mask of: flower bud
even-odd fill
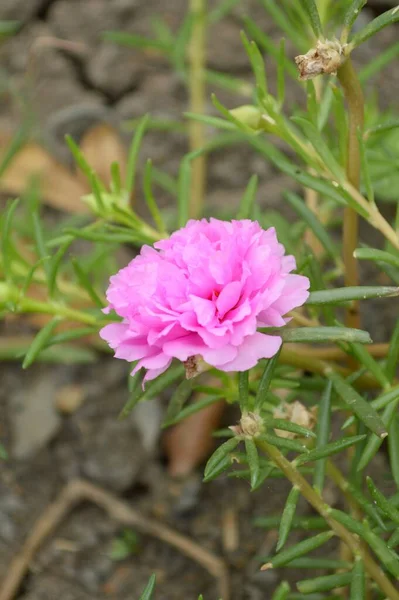
[[[327,40],[323,42],[318,40],[315,47],[310,50],[304,55],[300,55],[294,58],[298,67],[300,80],[309,80],[321,74],[336,74],[337,69],[341,66],[345,59],[344,46],[342,46],[338,40]]]
[[[229,111],[232,116],[239,121],[245,125],[255,130],[259,129],[261,126],[262,112],[258,108],[251,105],[245,105],[236,108]]]

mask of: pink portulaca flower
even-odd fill
[[[133,373],[141,368],[147,369],[145,380],[154,379],[168,368],[173,358],[183,361],[198,355],[207,363],[223,371],[245,371],[256,365],[260,359],[273,357],[279,349],[282,341],[278,335],[267,335],[256,330],[260,327],[281,327],[289,320],[284,317],[289,311],[303,304],[308,297],[309,281],[306,277],[290,273],[296,268],[294,256],[284,256],[284,247],[278,242],[274,227],[264,231],[258,223],[247,220],[224,222],[216,219],[204,220],[191,221],[168,239],[157,242],[155,248],[144,246],[138,256],[111,278],[107,293],[108,307],[105,311],[113,310],[123,319],[121,323],[109,324],[101,330],[100,335],[115,351],[115,357],[129,361],[138,361]]]

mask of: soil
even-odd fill
[[[164,522],[225,559],[230,569],[232,600],[257,600],[269,598],[281,578],[304,579],[307,573],[283,570],[259,572],[259,556],[272,553],[276,536],[253,526],[253,519],[279,511],[289,489],[286,483],[277,479],[251,495],[245,482],[225,478],[200,486],[201,472],[180,483],[168,478],[159,428],[165,405],[162,397],[145,405],[123,422],[116,419],[127,398],[127,367],[111,358],[104,358],[92,366],[36,365],[25,372],[18,364],[0,364],[0,436],[11,457],[2,464],[0,482],[0,580],[5,576],[10,562],[46,505],[53,500],[66,482],[81,476],[113,492],[149,517]],[[165,61],[152,53],[144,53],[104,42],[100,33],[111,29],[149,35],[151,19],[160,13],[174,31],[182,20],[188,2],[178,0],[0,0],[0,19],[17,19],[23,22],[19,33],[1,47],[0,64],[7,73],[15,93],[0,106],[0,128],[11,127],[22,117],[14,96],[26,98],[36,124],[36,137],[61,160],[68,161],[62,136],[68,131],[79,137],[94,121],[105,120],[117,125],[148,112],[161,118],[178,118],[188,105],[184,86]],[[196,599],[201,592],[206,600],[218,599],[217,585],[212,575],[161,540],[139,535],[134,551],[122,561],[115,560],[115,543],[124,532],[98,508],[85,502],[74,510],[37,554],[17,596],[21,600],[127,600],[138,598],[151,573],[157,573],[157,600]],[[293,184],[245,147],[232,147],[214,154],[209,165],[207,207],[212,211],[235,207],[252,172],[260,175],[260,199],[263,207],[281,207],[282,191]],[[251,77],[239,37],[241,4],[239,9],[211,30],[208,42],[210,67],[247,79]],[[178,134],[151,133],[146,136],[142,154],[167,171],[175,175],[182,154],[187,150],[185,139]],[[371,309],[363,316],[376,341],[387,338],[396,309],[387,303],[384,311]],[[383,107],[399,95],[399,68],[384,70],[371,84],[380,91],[380,102]],[[362,65],[396,38],[394,28],[381,31],[373,46],[365,45],[355,58]],[[242,3],[259,25],[278,41],[279,35],[255,1]],[[75,45],[70,53],[37,42],[47,37],[68,39]],[[78,392],[77,404],[69,414],[58,410],[61,389],[66,395]],[[238,529],[238,548],[230,552],[224,540],[233,519]],[[365,19],[396,3],[369,1]],[[220,99],[232,106],[249,101],[218,91]],[[288,104],[296,100],[294,88],[288,87]],[[309,515],[309,507],[302,503],[299,511]],[[271,86],[275,85],[275,73],[270,65]],[[383,470],[384,454],[377,460]]]

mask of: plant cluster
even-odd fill
[[[12,200],[1,216],[0,307],[3,315],[44,314],[44,325],[28,345],[0,349],[1,358],[22,359],[24,369],[38,360],[89,361],[108,347],[98,338],[99,329],[122,325],[112,312],[104,313],[106,280],[117,270],[116,252],[122,243],[139,248],[167,239],[171,231],[185,227],[189,219],[212,214],[212,206],[203,207],[207,157],[216,149],[243,143],[298,183],[303,193],[284,192],[284,199],[298,217],[292,225],[279,212],[261,209],[256,202],[258,177],[252,176],[244,193],[237,213],[228,218],[256,220],[264,230],[275,226],[279,240],[296,259],[298,273],[310,281],[310,293],[303,308],[300,301],[288,308],[290,324],[262,327],[262,334],[280,336],[283,345],[250,369],[234,373],[206,364],[198,376],[185,379],[187,355],[142,388],[143,369],[138,368],[129,380],[129,397],[121,417],[128,415],[138,402],[149,400],[165,388],[172,389],[165,425],[175,424],[221,399],[240,405],[240,423],[216,434],[226,439],[209,459],[204,472],[207,483],[223,473],[248,480],[251,490],[257,490],[270,478],[285,477],[292,486],[281,515],[265,516],[254,525],[279,531],[276,554],[264,558],[264,569],[284,567],[323,569],[326,574],[297,581],[297,592],[283,581],[273,596],[273,600],[301,598],[338,598],[343,588],[352,600],[367,598],[398,600],[399,568],[399,385],[397,374],[399,351],[399,318],[384,344],[373,344],[368,332],[363,331],[358,303],[377,298],[381,304],[399,294],[398,120],[392,111],[380,112],[374,99],[364,99],[363,86],[399,54],[398,42],[356,73],[351,54],[383,28],[399,21],[399,6],[385,12],[361,29],[355,23],[366,0],[322,1],[258,0],[298,53],[295,61],[287,55],[284,39],[278,47],[249,16],[243,18],[242,44],[253,72],[253,84],[207,69],[205,47],[213,25],[234,9],[235,0],[224,0],[212,11],[206,11],[205,0],[192,0],[186,18],[176,36],[161,19],[154,21],[154,39],[116,32],[105,34],[110,41],[163,53],[186,84],[190,95],[190,111],[184,116],[191,147],[174,179],[147,161],[141,186],[151,217],[151,224],[137,214],[130,200],[138,188],[137,163],[143,136],[148,128],[182,129],[182,123],[160,121],[147,116],[135,123],[125,177],[117,162],[111,165],[110,186],[103,182],[72,138],[66,140],[77,164],[90,184],[92,192],[81,199],[91,208],[91,218],[77,216],[50,229],[41,217],[41,182],[34,180],[20,199]],[[387,476],[398,490],[388,498],[366,471],[384,443],[388,447]],[[206,83],[247,97],[246,103],[227,108],[213,95],[214,115],[204,114]],[[360,286],[358,261],[371,261],[381,272],[385,286]],[[26,139],[23,126],[2,158],[0,176],[5,173]],[[381,247],[373,248],[358,239],[359,220],[363,220],[380,233]],[[288,112],[285,91],[287,77],[294,80],[305,102]],[[330,507],[323,493],[328,479],[339,491],[347,510]],[[170,193],[175,210],[163,214],[155,200],[158,186]],[[270,93],[264,56],[277,63],[277,93]],[[321,558],[313,553],[330,542],[341,549],[338,558]],[[310,504],[316,514],[308,519],[295,515],[300,496]],[[89,242],[91,251],[74,259],[73,249],[77,239]],[[384,203],[397,203],[394,223],[383,216]],[[341,471],[333,457],[345,452],[349,463],[345,473]],[[152,577],[141,599],[151,598],[156,580]],[[289,544],[292,530],[303,531],[301,542]],[[332,437],[332,422],[340,423],[340,434]],[[126,352],[120,356],[138,365]],[[343,230],[338,240],[337,227]]]

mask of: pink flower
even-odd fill
[[[153,379],[166,370],[174,357],[184,362],[191,356],[200,355],[205,362],[223,371],[242,371],[250,369],[262,358],[269,358],[276,354],[282,342],[279,336],[259,333],[257,327],[281,327],[289,320],[283,317],[291,310],[303,304],[308,297],[309,281],[306,277],[289,273],[297,267],[293,256],[284,256],[284,247],[278,243],[274,227],[264,231],[258,223],[248,220],[225,222],[216,219],[204,220],[191,221],[168,239],[157,242],[154,248],[144,246],[138,256],[111,278],[107,293],[108,307],[105,311],[113,310],[123,319],[121,323],[109,324],[101,330],[100,335],[115,351],[115,357],[129,361],[138,361],[133,373],[141,368],[147,369],[145,380]]]

